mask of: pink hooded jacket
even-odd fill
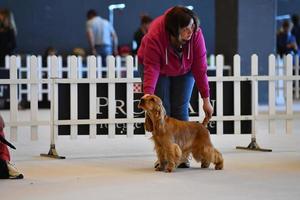
[[[209,86],[207,76],[207,71],[206,48],[204,39],[200,28],[193,34],[189,42],[183,45],[183,51],[182,60],[179,59],[171,46],[169,36],[165,29],[165,16],[168,11],[163,14],[165,15],[160,16],[153,21],[147,34],[143,38],[138,53],[139,62],[144,65],[144,81],[143,88],[145,94],[153,94],[156,86],[159,75],[174,76],[184,75],[190,71],[192,71],[198,89],[203,99],[204,98],[209,97]]]

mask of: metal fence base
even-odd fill
[[[48,153],[49,154],[40,154],[40,156],[44,157],[48,157],[58,159],[64,159],[67,157],[63,156],[59,156],[55,148],[55,145],[50,145],[50,149]]]
[[[272,149],[264,149],[260,148],[258,144],[257,143],[255,138],[252,138],[250,144],[246,147],[237,146],[236,149],[248,150],[259,151],[268,152],[272,152]]]

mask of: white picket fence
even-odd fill
[[[16,64],[18,71],[18,77],[21,79],[30,79],[30,71],[31,61],[30,63],[31,56],[26,56],[26,65],[21,65],[21,57],[17,56]],[[47,58],[47,64],[43,64],[42,60],[42,56],[38,55],[37,58],[37,67],[39,79],[46,79],[50,77],[50,68],[51,70],[50,61],[50,57]],[[70,77],[70,64],[71,56],[67,56],[67,64],[65,67],[63,64],[62,56],[58,56],[58,77],[61,78],[66,77]],[[30,84],[18,84],[18,101],[26,100],[30,101]],[[116,77],[122,77],[126,72],[126,68],[123,63],[125,59],[119,56],[116,56]],[[50,101],[50,86],[48,82],[43,84],[39,84],[38,91],[39,97],[39,101],[42,101],[43,95],[47,96],[47,100]],[[84,63],[82,57],[79,56],[77,61],[78,63],[78,77],[82,78],[88,73],[88,69]],[[102,60],[101,56],[97,56],[97,77],[104,77],[107,73],[107,67],[102,67]],[[9,70],[9,56],[5,56],[6,63],[5,68]],[[134,59],[134,71],[137,71],[137,56]]]
[[[61,58],[54,56],[48,58],[48,67],[47,72],[51,74],[46,78],[41,78],[40,57],[32,56],[28,59],[29,75],[26,79],[18,79],[19,57],[13,56],[7,58],[7,66],[10,70],[10,79],[0,79],[0,84],[10,84],[10,120],[6,123],[10,128],[11,139],[16,141],[18,128],[21,126],[30,126],[33,140],[38,138],[38,127],[41,125],[50,125],[53,138],[57,136],[57,130],[59,125],[71,125],[71,138],[75,139],[77,136],[77,125],[82,124],[90,125],[90,130],[89,134],[91,138],[96,138],[96,124],[109,124],[108,129],[109,137],[115,137],[115,124],[123,123],[127,124],[127,136],[133,137],[134,123],[141,123],[145,120],[142,118],[134,118],[133,111],[134,106],[133,89],[133,83],[140,82],[140,78],[134,78],[133,74],[135,65],[131,56],[126,57],[126,62],[124,70],[126,77],[120,77],[117,73],[119,59],[112,56],[107,57],[107,77],[102,78],[102,73],[101,60],[93,56],[87,57],[87,67],[85,67],[87,74],[86,79],[79,75],[82,69],[80,65],[80,58],[74,56],[68,57],[68,69],[70,73],[68,78],[62,78]],[[209,81],[216,82],[216,104],[217,112],[211,121],[217,121],[216,133],[221,135],[223,131],[223,121],[234,121],[234,134],[241,134],[241,120],[252,120],[252,137],[255,137],[256,130],[255,125],[256,120],[260,120],[264,119],[269,121],[269,133],[276,133],[275,124],[277,119],[286,120],[286,133],[291,134],[293,131],[293,119],[300,117],[298,113],[293,113],[293,81],[300,81],[300,75],[293,75],[293,64],[291,55],[287,56],[285,64],[286,72],[284,75],[276,75],[276,58],[273,54],[269,56],[269,75],[258,75],[258,55],[252,55],[251,60],[251,76],[240,76],[241,63],[239,54],[234,56],[234,72],[233,76],[223,76],[224,62],[223,56],[219,55],[216,58],[216,77],[209,77]],[[71,108],[70,120],[58,120],[58,85],[63,83],[70,84]],[[26,84],[30,86],[30,106],[31,118],[24,121],[18,120],[18,86],[21,84]],[[38,101],[41,90],[39,90],[41,84],[48,84],[51,103],[51,121],[42,121],[38,119]],[[96,83],[108,83],[108,119],[97,119],[96,112],[97,101],[96,94]],[[79,83],[89,83],[89,106],[90,110],[89,115],[89,119],[78,119],[77,101],[78,97],[77,88]],[[115,87],[116,83],[127,83],[127,118],[116,118],[116,108]],[[223,83],[227,81],[234,82],[234,116],[223,115]],[[252,96],[252,115],[241,115],[241,96],[240,90],[242,81],[252,81],[252,91],[250,91]],[[269,113],[263,115],[258,113],[258,81],[269,81]],[[286,109],[284,113],[276,113],[276,105],[275,101],[276,93],[276,82],[281,80],[285,82],[285,99]],[[190,121],[198,121],[205,116],[202,109],[199,109],[199,116],[195,117],[190,117]],[[202,107],[202,102],[199,96],[199,108]]]
[[[21,59],[18,55],[17,59],[18,77],[22,79],[30,79],[30,56],[26,56],[26,65],[21,65]],[[275,85],[276,93],[276,101],[275,101],[277,105],[285,105],[285,85],[283,80],[278,80]],[[62,57],[58,55],[58,77],[63,78],[70,77],[70,60],[71,56],[67,56],[67,64],[65,67],[63,64]],[[37,56],[38,69],[39,79],[44,79],[50,77],[50,70],[49,57],[47,60],[47,64],[43,65],[41,56]],[[18,101],[30,101],[30,84],[18,84]],[[122,77],[126,77],[126,69],[124,57],[116,56],[116,77],[120,78]],[[39,101],[45,100],[50,101],[50,87],[49,83],[47,84],[39,84],[38,90],[39,97]],[[276,75],[283,76],[285,73],[286,66],[285,61],[285,57],[281,59],[278,55],[276,58]],[[78,56],[78,74],[79,78],[86,77],[88,69],[84,63],[82,58]],[[107,74],[107,68],[102,66],[101,57],[99,56],[95,59],[97,59],[97,78],[100,73],[104,78]],[[300,92],[299,81],[294,81],[293,88],[294,94],[293,98],[296,100],[300,100]],[[216,56],[212,54],[209,57],[209,61],[208,70],[216,71]],[[294,63],[293,65],[294,75],[299,75],[300,66],[299,65],[299,57],[294,57]],[[228,75],[232,75],[232,71],[231,67],[225,65],[224,69],[228,70]],[[134,71],[137,71],[137,56],[134,59]],[[8,64],[9,56],[6,56],[6,68],[9,68]],[[44,95],[48,99],[42,99]]]
[[[17,56],[18,77],[22,79],[30,79],[30,62],[31,56],[26,56],[26,65],[21,65],[21,57]],[[50,57],[47,58],[47,64],[43,64],[42,60],[42,56],[38,55],[37,58],[37,70],[38,68],[39,79],[45,79],[50,77]],[[62,57],[58,55],[58,77],[61,78],[70,77],[70,62],[71,56],[67,56],[67,64],[65,67],[63,64]],[[18,84],[18,101],[30,101],[30,84]],[[115,66],[116,72],[116,77],[120,78],[122,77],[126,77],[126,67],[124,64],[124,57],[116,56],[116,68]],[[50,87],[49,83],[47,84],[39,84],[38,91],[39,97],[39,101],[45,100],[42,96],[47,96],[46,100],[50,101]],[[77,61],[78,63],[78,77],[81,78],[85,77],[88,71],[88,69],[84,63],[82,57],[79,56]],[[102,60],[101,56],[96,57],[97,63],[97,77],[105,77],[107,74],[107,67],[103,67],[101,60]],[[209,63],[208,70],[216,70],[215,60],[216,60],[214,55],[210,55],[209,59]],[[137,71],[137,67],[138,61],[137,62],[137,55],[134,59],[134,71]],[[8,69],[9,67],[9,56],[6,56],[6,64],[5,68]],[[224,66],[224,69],[228,70],[231,76],[231,70],[230,66]]]

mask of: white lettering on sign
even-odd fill
[[[103,114],[103,108],[106,108],[108,105],[108,98],[106,97],[97,97],[96,102],[97,110],[97,114]],[[125,101],[121,100],[116,100],[116,114],[120,114],[121,113],[124,115],[128,114],[125,111]],[[189,104],[189,114],[197,114],[197,113],[191,104]],[[137,109],[137,111],[133,113],[137,115],[141,115],[145,112],[141,109]],[[212,107],[215,108],[216,102],[216,100],[211,100]],[[133,101],[134,105],[136,105],[138,104],[140,100],[138,99],[137,99]]]

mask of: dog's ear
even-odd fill
[[[145,116],[145,122],[144,126],[146,131],[151,132],[153,131],[153,123],[148,113],[146,111]]]
[[[155,108],[154,106],[156,114],[156,119],[162,120],[166,114],[166,112],[163,105],[162,101],[158,96],[154,96],[153,99],[153,100],[155,103]]]
[[[163,103],[161,103],[157,105],[156,109],[155,113],[156,111],[156,121],[157,121],[156,125],[158,129],[164,128],[163,127],[164,123],[166,122],[164,121],[165,119],[166,112],[162,104]]]

